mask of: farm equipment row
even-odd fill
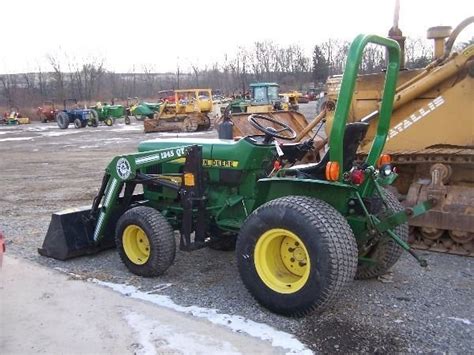
[[[88,108],[80,108],[76,99],[66,99],[64,102],[64,108],[61,110],[57,110],[52,101],[46,102],[42,107],[38,108],[38,112],[43,122],[47,122],[54,117],[60,129],[67,129],[71,123],[76,128],[82,128],[88,126],[97,127],[101,121],[108,126],[113,126],[115,119],[124,117],[125,113],[124,107],[120,105],[115,105],[103,104],[99,102],[95,105]]]
[[[165,139],[141,142],[138,153],[114,157],[107,167],[99,191],[90,208],[54,213],[40,254],[62,260],[116,246],[121,259],[131,272],[140,276],[151,277],[162,275],[173,263],[176,248],[175,229],[180,233],[179,246],[182,251],[191,251],[205,247],[220,249],[236,249],[237,264],[243,283],[258,302],[274,312],[292,316],[301,316],[313,311],[321,311],[337,300],[354,278],[365,279],[382,275],[397,262],[403,250],[407,250],[423,266],[427,265],[407,246],[408,230],[407,219],[424,213],[436,202],[433,198],[405,210],[387,189],[397,176],[388,159],[382,152],[387,139],[400,59],[399,46],[395,41],[375,36],[359,35],[351,45],[338,99],[327,153],[318,163],[296,164],[314,145],[312,138],[296,143],[278,143],[297,138],[297,132],[287,124],[267,115],[248,112],[247,120],[260,134],[247,135],[239,139]],[[362,122],[347,124],[357,73],[364,48],[369,43],[386,46],[389,57],[378,124],[369,153],[364,161],[356,161],[356,152],[370,125]],[[139,185],[143,188],[143,193],[134,193]]]

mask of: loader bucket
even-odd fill
[[[308,122],[303,114],[295,111],[274,111],[268,112],[261,113],[288,125],[295,130],[297,134],[301,132],[308,124]],[[248,118],[252,113],[232,113],[231,120],[234,124],[233,129],[233,133],[234,137],[238,136],[243,137],[250,135],[263,134],[255,128],[248,122]],[[312,137],[311,130],[307,135],[302,138],[303,140],[307,139]],[[267,124],[270,126],[273,124],[269,123]],[[282,128],[280,127],[273,127],[276,128]]]
[[[60,260],[64,260],[84,255],[93,254],[105,249],[112,248],[115,246],[113,235],[113,231],[106,233],[106,237],[98,243],[94,243],[93,236],[95,225],[95,219],[90,219],[90,207],[83,208],[69,209],[59,212],[53,214],[51,220],[47,233],[42,246],[38,251],[40,255]]]

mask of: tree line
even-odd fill
[[[54,99],[58,104],[67,98],[75,98],[83,102],[103,101],[108,102],[114,99],[124,100],[129,97],[135,97],[151,99],[156,98],[158,91],[163,90],[194,87],[209,88],[226,95],[236,95],[246,91],[251,82],[278,82],[284,90],[294,89],[301,90],[322,85],[330,75],[342,74],[350,42],[339,40],[329,39],[315,45],[311,56],[307,56],[299,45],[281,46],[272,41],[255,42],[251,48],[238,48],[236,54],[229,56],[225,55],[221,62],[203,66],[192,64],[187,68],[177,67],[175,72],[160,73],[155,67],[147,66],[135,68],[126,73],[117,73],[107,69],[102,58],[90,58],[81,62],[55,55],[48,55],[48,69],[39,67],[36,72],[16,74],[0,74],[0,106],[36,107],[46,100]],[[422,68],[431,61],[431,44],[421,39],[406,40],[406,68]],[[385,66],[385,53],[383,48],[369,45],[365,51],[361,66],[361,73],[372,73],[382,71]]]

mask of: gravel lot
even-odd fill
[[[129,273],[113,249],[91,257],[84,257],[65,262],[61,262],[39,256],[36,250],[41,245],[49,224],[51,213],[69,207],[89,205],[98,190],[105,166],[117,154],[133,152],[141,140],[177,134],[144,134],[141,123],[134,121],[131,126],[125,126],[122,121],[111,127],[59,130],[55,123],[7,127],[0,127],[1,182],[0,193],[0,227],[6,236],[8,252],[41,264],[101,280],[133,285],[145,291],[154,289],[159,284],[172,284],[161,289],[160,294],[168,295],[178,304],[215,308],[224,313],[237,314],[293,334],[315,352],[439,352],[473,353],[473,304],[473,274],[474,258],[420,252],[430,262],[427,269],[420,268],[414,260],[405,253],[389,275],[380,280],[356,281],[337,305],[323,314],[294,319],[278,316],[257,305],[245,289],[238,275],[235,258],[232,252],[221,252],[206,249],[190,253],[178,251],[175,263],[164,276],[154,279],[143,279]],[[312,113],[315,104],[301,105],[305,114]],[[215,137],[216,133],[212,131],[192,135],[196,137]]]

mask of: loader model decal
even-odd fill
[[[426,116],[437,108],[445,103],[443,96],[439,96],[425,106],[421,108],[417,111],[389,130],[387,141],[391,139],[408,128],[413,124],[417,122]]]
[[[171,149],[155,154],[150,155],[143,157],[137,158],[136,160],[136,164],[143,164],[164,159],[173,158],[171,157],[176,157],[178,158],[183,156],[185,152],[185,148],[183,147],[178,147],[180,148]]]

